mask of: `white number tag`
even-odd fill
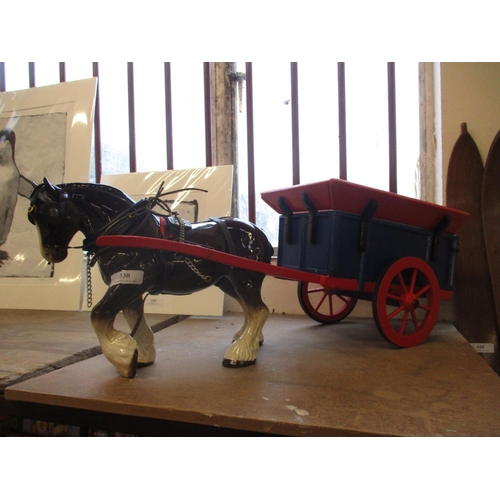
[[[471,343],[471,346],[479,353],[494,353],[494,344],[492,343]]]
[[[111,280],[110,286],[121,284],[130,284],[137,285],[142,284],[143,281],[144,271],[140,270],[124,270],[119,272],[112,275]]]

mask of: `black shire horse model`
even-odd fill
[[[109,247],[98,247],[95,243],[97,237],[106,234],[122,234],[175,239],[201,245],[249,259],[269,263],[273,253],[273,249],[264,233],[251,223],[235,218],[212,219],[192,224],[180,218],[161,198],[161,188],[155,197],[144,199],[136,203],[120,190],[109,186],[89,183],[70,183],[53,185],[46,179],[33,190],[28,218],[38,229],[41,255],[49,262],[57,263],[66,259],[69,243],[79,230],[85,237],[82,247],[93,263],[97,262],[103,279],[109,288],[104,296],[91,312],[91,321],[105,356],[118,370],[123,377],[133,378],[136,373],[136,368],[152,364],[155,360],[154,336],[143,315],[144,293],[183,295],[192,293],[214,285],[238,301],[244,311],[244,324],[235,335],[224,356],[223,365],[229,367],[242,367],[255,363],[258,349],[263,340],[262,328],[270,312],[261,299],[261,286],[265,275],[216,263],[158,250]],[[115,329],[113,320],[121,310],[131,329],[131,334]],[[163,216],[152,210],[157,205],[170,212],[170,216]]]

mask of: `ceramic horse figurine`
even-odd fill
[[[165,217],[154,211],[156,204],[170,210],[162,198],[161,188],[155,197],[144,199],[137,203],[121,191],[106,185],[87,183],[70,183],[53,185],[46,179],[33,190],[28,218],[38,229],[41,255],[49,262],[58,263],[66,258],[70,242],[77,232],[81,231],[85,237],[81,248],[89,253],[88,258],[97,263],[104,281],[109,287],[104,296],[92,310],[91,321],[105,356],[118,370],[123,377],[135,377],[137,367],[151,365],[155,360],[154,336],[143,315],[144,293],[186,295],[214,285],[238,301],[244,311],[244,324],[235,335],[223,358],[223,365],[227,367],[243,367],[255,363],[257,352],[263,340],[262,329],[269,312],[261,298],[261,286],[265,275],[216,263],[158,250],[109,247],[97,247],[96,237],[106,234],[121,234],[178,239],[258,261],[269,263],[273,253],[272,247],[264,233],[252,223],[235,218],[212,219],[192,224],[182,219],[174,212]],[[131,334],[115,329],[114,319],[121,310],[131,329]]]

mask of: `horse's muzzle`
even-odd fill
[[[60,247],[56,245],[52,246],[46,246],[42,247],[42,254],[45,259],[49,262],[55,264],[63,261],[67,258],[68,251],[66,247]]]

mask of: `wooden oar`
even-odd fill
[[[447,206],[468,212],[470,216],[464,223],[459,231],[460,247],[456,260],[454,289],[452,301],[454,309],[455,325],[460,332],[477,350],[494,370],[498,373],[500,368],[497,337],[497,322],[484,239],[481,204],[484,168],[482,158],[474,140],[467,130],[467,126],[464,122],[461,126],[461,133],[451,153],[447,177],[447,193],[446,198]]]
[[[482,196],[482,210],[483,226],[486,249],[493,295],[497,320],[497,324],[500,324],[500,130],[492,142],[485,165]]]

